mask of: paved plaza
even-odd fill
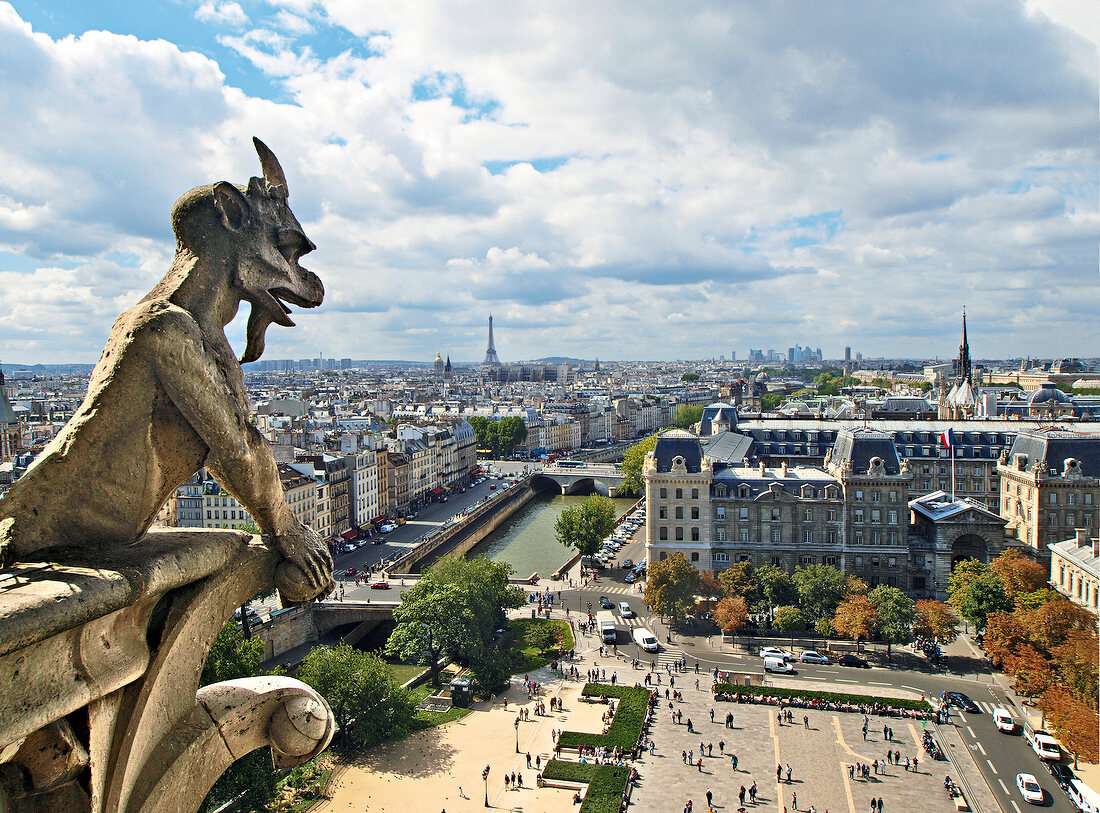
[[[861,714],[792,709],[794,724],[779,723],[775,706],[712,702],[709,673],[669,672],[659,663],[661,699],[650,734],[656,748],[635,762],[640,778],[629,807],[639,813],[680,813],[691,799],[694,811],[706,811],[706,791],[711,790],[715,811],[737,811],[741,786],[746,788],[745,808],[750,811],[870,811],[870,799],[882,797],[884,811],[954,811],[942,785],[944,774],[955,774],[946,762],[931,762],[920,746],[922,722],[871,717],[865,740]],[[536,759],[544,763],[553,751],[552,729],[599,732],[605,706],[577,701],[584,681],[564,680],[547,668],[530,675],[545,686],[545,694],[562,698],[563,711],[539,718],[516,680],[502,696],[476,705],[472,712],[459,721],[415,734],[400,742],[377,747],[338,772],[332,800],[317,809],[323,811],[447,811],[451,813],[485,810],[485,787],[480,772],[489,764],[488,798],[491,808],[528,813],[563,813],[574,809],[571,790],[534,787]],[[579,636],[577,669],[599,668],[622,685],[642,681],[649,668],[634,670],[622,657],[600,657],[595,636]],[[888,749],[920,762],[916,772],[891,764],[866,778],[850,778],[847,766],[885,760]],[[671,696],[670,675],[683,696],[672,708],[683,715],[681,724],[671,722],[665,688]],[[522,774],[525,784],[520,790],[504,789],[504,772]],[[516,753],[516,709],[530,708],[530,720],[519,723],[520,754]],[[698,761],[701,742],[706,748],[702,766],[684,764],[683,751]],[[884,740],[883,723],[893,726],[893,740]],[[757,782],[756,804],[750,802],[748,789]],[[734,715],[732,729],[724,726],[727,711]],[[776,781],[776,765],[783,765],[782,780]],[[730,754],[737,756],[736,770],[731,765]]]

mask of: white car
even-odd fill
[[[760,650],[759,655],[763,658],[767,658],[772,657],[777,658],[781,658],[785,661],[790,661],[794,659],[791,654],[775,647],[767,647]]]
[[[1001,732],[1010,734],[1015,732],[1017,726],[1016,722],[1009,712],[1003,708],[997,708],[992,712],[993,720],[998,730]]]
[[[632,639],[640,648],[647,652],[657,652],[659,648],[658,642],[655,636],[649,631],[641,627],[636,627],[632,632]]]
[[[1048,732],[1041,730],[1025,730],[1025,738],[1040,759],[1055,761],[1061,759],[1061,754],[1060,747],[1056,741]]]
[[[1019,773],[1016,778],[1017,788],[1026,801],[1032,804],[1042,804],[1045,800],[1045,794],[1034,775],[1026,773]]]
[[[382,533],[389,533],[393,531],[398,527],[394,524],[384,524],[378,529]]]
[[[828,664],[830,659],[814,650],[803,650],[800,656],[800,660],[805,663],[824,664]]]
[[[628,603],[624,601],[618,604],[619,614],[624,618],[631,618],[635,616],[635,613]]]

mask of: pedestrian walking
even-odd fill
[[[749,789],[749,793],[750,801],[754,804],[756,804],[757,788],[757,784],[755,779]]]
[[[798,810],[797,792],[792,793],[792,809],[796,811]]]
[[[701,773],[702,771],[702,767],[703,761],[701,755],[697,762],[697,767],[699,772]]]
[[[736,771],[738,764],[738,757],[734,754],[731,753],[730,757],[731,759],[731,766],[732,770]]]
[[[878,797],[877,802],[877,813],[882,813],[883,809],[883,801],[882,797]]]
[[[685,765],[687,762],[687,754],[686,750],[682,750],[682,761]]]
[[[809,726],[808,715],[804,715],[804,727],[809,730]]]
[[[708,808],[712,806],[712,802],[713,796],[712,791],[708,788],[705,794],[707,800]]]
[[[725,745],[724,740],[720,740],[719,745],[720,750],[720,754],[724,754],[724,747]]]
[[[782,765],[777,764],[776,774],[777,782],[782,782]]]
[[[532,767],[531,766],[531,757],[530,752],[526,753],[526,763],[528,768]]]
[[[740,804],[743,806],[745,802],[746,793],[746,789],[744,785],[741,785],[738,796]]]
[[[792,770],[789,762],[786,767],[786,780],[789,785],[791,781]]]
[[[710,719],[713,724],[714,721],[715,711],[712,707],[712,709],[710,709]]]

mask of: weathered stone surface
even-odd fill
[[[265,179],[252,178],[244,190],[224,181],[189,191],[173,207],[172,220],[177,239],[177,253],[168,273],[139,304],[117,318],[80,409],[0,502],[0,568],[32,560],[56,561],[64,550],[107,552],[130,546],[142,538],[170,494],[203,465],[247,508],[268,541],[286,559],[277,572],[277,586],[286,603],[304,603],[332,588],[332,561],[322,540],[294,517],[284,498],[271,449],[248,421],[249,408],[241,368],[223,331],[245,301],[251,306],[243,361],[255,360],[262,353],[266,328],[272,323],[293,327],[285,303],[314,308],[324,299],[321,280],[298,264],[299,257],[315,249],[287,204],[287,181],[277,159],[263,143],[255,140]]]

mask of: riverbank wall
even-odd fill
[[[538,492],[531,486],[531,475],[494,497],[477,506],[456,522],[442,528],[426,537],[422,543],[386,566],[386,573],[393,575],[404,575],[418,573],[420,569],[441,556],[453,553],[466,553],[482,541],[534,498]]]

